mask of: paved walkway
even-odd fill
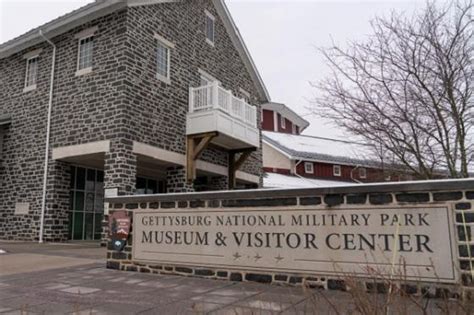
[[[31,243],[0,243],[0,249],[5,249],[9,253],[0,255],[0,313],[6,314],[172,314],[336,314],[334,307],[342,314],[352,313],[354,307],[349,293],[335,291],[305,290],[301,288],[283,287],[254,283],[213,280],[166,275],[156,275],[104,269],[104,260],[105,250],[90,244],[60,245],[35,245]],[[436,310],[435,303],[431,303],[430,314],[442,314]],[[78,265],[70,266],[71,260],[79,261]],[[421,312],[410,311],[405,314],[416,314]],[[18,263],[20,267],[10,266]]]

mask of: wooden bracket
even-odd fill
[[[228,186],[229,190],[231,190],[235,189],[236,183],[236,172],[248,158],[251,154],[252,152],[256,151],[256,148],[246,148],[248,149],[233,150],[229,151],[229,165],[228,172],[229,170],[228,177]],[[241,153],[237,160],[235,159],[237,154],[238,154]]]
[[[186,178],[188,183],[191,183],[196,177],[196,161],[201,153],[206,149],[211,142],[218,134],[217,132],[208,132],[210,133],[205,133],[193,135],[188,135],[186,143]]]

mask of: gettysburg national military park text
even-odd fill
[[[210,246],[223,247],[230,246],[238,248],[244,247],[248,249],[255,248],[296,249],[317,250],[321,247],[325,247],[330,250],[364,251],[377,249],[386,252],[392,251],[394,247],[401,252],[424,252],[433,253],[433,246],[430,242],[430,236],[419,231],[424,231],[418,227],[429,227],[431,219],[429,212],[396,214],[380,213],[361,213],[339,214],[335,210],[333,213],[293,214],[285,216],[281,214],[179,214],[158,214],[141,216],[141,225],[144,229],[138,237],[141,243],[176,246]],[[403,227],[414,227],[415,233],[396,233],[396,225]],[[374,225],[387,228],[384,233],[372,233],[370,227]],[[345,227],[359,227],[359,233],[344,233]],[[334,227],[324,235],[320,235],[316,232],[323,227]],[[304,227],[306,231],[298,232],[291,232],[296,228]],[[217,227],[217,231],[208,231],[206,227]],[[253,227],[253,231],[241,231],[245,227]],[[270,231],[262,231],[262,227],[267,229],[274,228]]]

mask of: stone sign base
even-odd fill
[[[264,190],[118,197],[110,198],[110,212],[125,211],[132,220],[132,230],[123,251],[116,251],[109,239],[106,267],[119,270],[161,274],[175,274],[233,281],[246,281],[290,285],[301,285],[344,290],[346,280],[352,281],[356,277],[371,290],[384,291],[390,279],[401,285],[407,292],[414,293],[423,290],[437,296],[448,289],[452,292],[472,289],[473,250],[471,230],[474,226],[474,180],[450,180],[404,183],[393,183],[344,187],[288,190]]]

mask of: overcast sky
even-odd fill
[[[309,83],[318,81],[328,75],[328,70],[316,47],[328,46],[332,38],[338,43],[344,44],[347,40],[362,39],[370,32],[370,20],[377,15],[387,15],[393,10],[411,13],[425,4],[424,0],[304,0],[281,1],[277,0],[226,0],[227,4],[261,74],[273,101],[284,103],[306,118],[311,124],[304,134],[340,138],[344,136],[342,132],[328,122],[310,114],[308,109],[315,92]],[[88,0],[0,0],[0,42],[4,42],[48,21],[92,1]]]

